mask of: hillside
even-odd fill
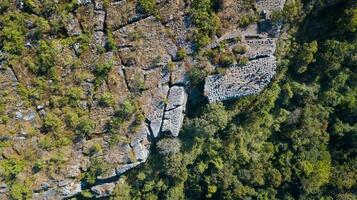
[[[96,198],[131,199],[354,199],[356,195],[356,121],[357,117],[356,58],[357,3],[353,0],[314,1],[304,0],[238,0],[194,0],[190,1],[174,0],[20,0],[0,0],[0,199],[92,199]]]

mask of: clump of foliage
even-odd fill
[[[0,33],[0,39],[3,46],[3,50],[8,53],[16,55],[20,55],[25,46],[25,39],[27,28],[26,30],[25,23],[25,15],[17,12],[11,12],[10,14],[4,15],[0,17],[0,21],[2,25]]]
[[[259,19],[257,15],[255,14],[247,14],[249,15],[245,15],[240,19],[239,24],[239,26],[244,28],[245,27],[246,27],[251,24],[255,23]]]
[[[96,77],[96,86],[99,86],[107,77],[109,73],[112,69],[114,65],[114,61],[110,59],[111,60],[101,60],[97,63],[95,65],[94,73]]]
[[[239,45],[235,46],[232,50],[232,52],[236,55],[241,55],[247,52],[248,49],[246,45]]]
[[[47,113],[44,119],[43,126],[43,130],[47,132],[53,132],[58,133],[60,130],[63,124],[61,118],[54,113]]]
[[[233,65],[235,61],[235,57],[233,55],[227,54],[222,54],[219,59],[219,65],[223,67],[228,67],[232,65],[232,63]]]
[[[191,68],[188,72],[188,77],[190,81],[191,84],[195,86],[199,86],[198,85],[203,83],[207,74],[206,70],[202,69],[198,68],[200,67],[195,66]]]
[[[220,21],[219,17],[215,14],[213,7],[214,3],[214,1],[208,0],[193,0],[190,12],[192,19],[193,24],[197,27],[194,31],[193,39],[198,48],[201,48],[209,44],[211,40],[211,37],[217,33],[219,31],[220,27]]]
[[[181,48],[177,51],[177,55],[176,55],[178,60],[183,60],[186,56],[186,52],[185,48]]]
[[[139,0],[138,2],[140,7],[142,8],[144,12],[149,14],[151,15],[158,16],[158,12],[156,7],[156,3],[155,0]]]
[[[99,104],[106,107],[113,106],[114,106],[115,102],[114,99],[113,94],[109,92],[104,92],[99,101]]]

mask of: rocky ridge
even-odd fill
[[[256,24],[252,24],[247,27],[248,28],[235,30],[217,39],[216,42],[210,47],[215,47],[222,41],[234,38],[238,35],[242,36],[241,42],[230,44],[231,50],[237,45],[245,46],[248,50],[242,55],[249,59],[248,63],[244,65],[234,64],[227,70],[225,74],[221,74],[211,75],[207,77],[205,82],[204,93],[208,98],[209,102],[214,102],[227,100],[258,93],[266,87],[275,74],[276,66],[276,60],[273,54],[276,49],[276,40],[279,35],[282,24],[278,22],[273,23],[270,19],[270,13],[276,9],[282,9],[285,2],[279,0],[269,1],[265,0],[261,1],[256,1],[257,11],[263,15],[263,19]]]
[[[86,95],[80,102],[81,109],[88,111],[95,124],[94,136],[82,138],[64,150],[61,155],[66,158],[64,166],[54,175],[49,177],[45,172],[39,172],[33,175],[35,182],[33,199],[60,199],[72,197],[89,188],[97,198],[108,196],[113,191],[116,178],[125,172],[146,161],[148,157],[151,141],[161,135],[178,136],[185,115],[187,98],[186,87],[188,82],[185,74],[189,66],[197,61],[192,61],[193,44],[186,37],[191,33],[193,28],[188,21],[189,16],[187,5],[182,1],[168,0],[157,2],[160,19],[142,12],[135,1],[113,1],[105,8],[102,0],[78,0],[79,8],[68,16],[65,26],[68,36],[78,36],[89,30],[93,32],[89,44],[90,51],[83,57],[80,44],[76,43],[70,48],[62,47],[63,58],[82,58],[87,68],[91,70],[93,60],[113,60],[113,69],[110,73],[107,81],[100,85],[98,91],[102,93],[109,91],[116,95],[121,104],[132,95],[136,97],[141,107],[145,120],[124,135],[125,139],[113,145],[107,133],[107,123],[116,112],[110,107],[103,108],[94,93],[94,78],[89,75],[81,85]],[[274,55],[277,27],[267,26],[264,31],[259,30],[263,26],[254,24],[243,30],[235,27],[227,29],[227,33],[213,41],[209,48],[216,48],[220,42],[226,41],[231,51],[238,44],[246,44],[249,48],[245,54],[250,60],[246,66],[235,65],[229,68],[225,75],[212,75],[206,78],[205,92],[210,102],[219,101],[257,93],[265,87],[274,75],[276,66]],[[21,154],[30,147],[39,153],[40,157],[51,159],[49,153],[36,146],[43,136],[30,136],[32,129],[41,129],[41,120],[48,113],[49,101],[32,107],[21,100],[17,85],[29,83],[27,72],[15,67],[2,68],[0,62],[0,95],[12,93],[6,109],[10,116],[10,121],[5,125],[0,123],[0,131],[14,134],[3,134],[2,140],[12,141],[13,145],[2,150],[2,158]],[[97,176],[94,186],[89,186],[79,180],[82,173],[88,171],[93,158],[100,158],[111,166]],[[270,12],[276,4],[282,7],[283,1],[256,1],[258,12]],[[111,51],[98,55],[98,51],[108,44],[109,36],[108,32],[112,33],[117,51]],[[9,199],[6,183],[2,183],[0,193],[0,199]],[[190,57],[182,60],[177,58],[177,53],[182,47]],[[62,81],[76,72],[63,69],[61,73]],[[224,7],[221,12],[224,17],[229,18],[235,12],[226,12]],[[230,41],[238,36],[245,36],[241,42]],[[93,153],[92,149],[99,145],[101,151]],[[233,8],[239,8],[239,2],[235,2]],[[47,80],[47,84],[52,84],[52,80]],[[266,18],[261,24],[270,20]],[[15,125],[21,123],[21,128]]]

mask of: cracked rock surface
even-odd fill
[[[188,84],[187,71],[201,62],[195,58],[193,42],[190,37],[195,29],[190,21],[188,2],[180,0],[164,0],[156,1],[158,14],[161,18],[144,13],[138,5],[137,0],[106,1],[102,0],[78,0],[76,5],[63,20],[63,41],[57,41],[55,37],[48,33],[48,40],[55,40],[52,49],[59,49],[56,53],[59,64],[56,68],[58,77],[42,77],[40,84],[34,81],[35,77],[27,65],[18,60],[5,68],[0,48],[0,98],[8,103],[0,114],[5,113],[9,118],[0,118],[0,139],[12,144],[2,147],[1,159],[10,159],[24,156],[28,148],[40,159],[36,166],[29,166],[17,175],[21,177],[30,176],[33,181],[31,188],[33,194],[31,199],[66,199],[77,195],[86,190],[92,191],[95,198],[103,198],[111,194],[120,175],[145,162],[149,156],[151,143],[160,136],[177,137],[183,124],[186,110]],[[232,26],[240,20],[239,12],[248,12],[242,8],[239,1],[227,1],[216,15],[229,24],[219,38],[215,37],[207,49],[215,49],[224,41],[231,52],[237,45],[245,45],[248,50],[242,55],[250,59],[247,65],[234,64],[224,73],[207,76],[204,92],[210,102],[221,101],[258,93],[269,84],[275,73],[276,65],[274,54],[276,46],[276,33],[281,27],[272,27],[267,19],[243,29]],[[277,6],[282,8],[283,0],[256,0],[257,11],[271,11]],[[53,120],[47,126],[43,124],[51,114],[57,116],[60,122],[56,130],[47,131]],[[99,174],[92,175],[94,180],[89,185],[83,177],[88,177],[92,169],[101,163],[105,163]],[[0,178],[0,199],[9,199],[9,191],[4,179]],[[34,88],[44,84],[57,93],[37,95]],[[60,137],[50,137],[51,132],[59,132],[65,136],[70,135],[69,127],[73,133],[70,137],[70,142]],[[27,37],[29,52],[33,52],[31,45],[37,45],[33,38]],[[23,97],[27,88],[30,92],[26,95],[37,100],[29,103]],[[177,55],[180,49],[184,49],[187,57],[179,59]],[[29,26],[29,32],[35,32],[35,26]],[[42,165],[52,166],[41,171]],[[86,133],[86,128],[91,129],[90,133]],[[234,39],[241,36],[240,41]],[[107,68],[108,62],[112,67]],[[73,110],[79,114],[75,115]]]
[[[237,45],[243,46],[247,48],[247,51],[241,55],[249,59],[248,63],[244,65],[234,64],[228,68],[225,74],[221,74],[211,75],[206,78],[204,89],[204,93],[208,98],[209,102],[214,102],[228,100],[258,93],[266,87],[274,76],[276,69],[276,60],[273,54],[276,49],[276,41],[280,31],[280,25],[272,24],[269,18],[269,14],[276,9],[282,9],[285,2],[284,0],[256,0],[256,9],[261,13],[265,13],[266,18],[261,20],[256,24],[252,24],[244,29],[237,29],[230,32],[217,39],[210,47],[213,48],[223,41],[228,41],[238,35],[243,36],[240,42],[228,42],[231,50]]]

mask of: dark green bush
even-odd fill
[[[59,128],[61,128],[63,124],[62,121],[56,114],[52,113],[49,112],[48,114],[47,112],[43,122],[43,130],[47,132],[54,132],[58,133],[61,129]]]

